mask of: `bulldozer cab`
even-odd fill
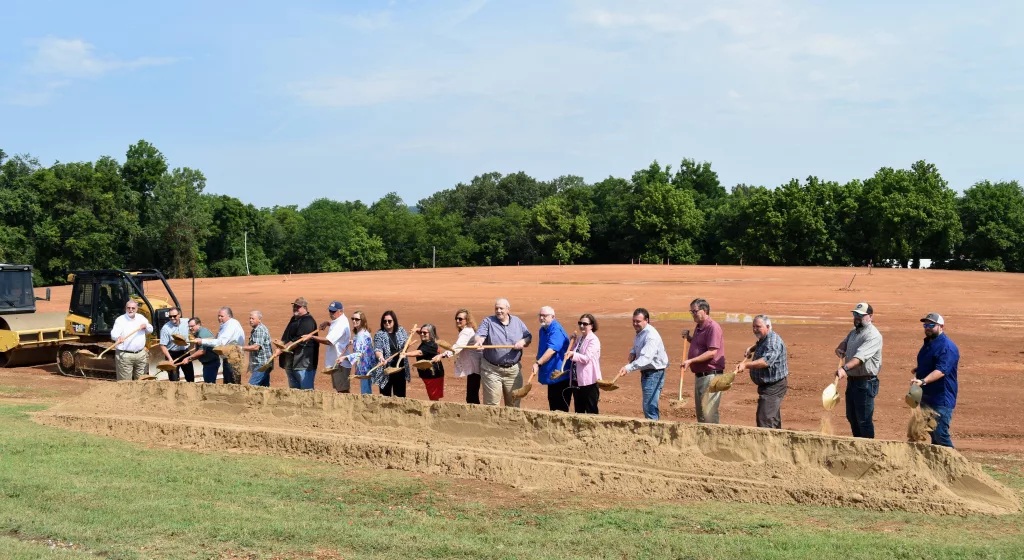
[[[156,270],[142,270],[128,271],[112,269],[106,270],[77,271],[69,275],[69,281],[73,281],[73,285],[67,323],[68,330],[81,335],[105,337],[109,335],[117,317],[124,313],[125,304],[131,299],[138,303],[139,311],[154,327],[157,333],[168,320],[169,308],[181,306],[162,273]],[[167,293],[166,297],[146,296],[146,282],[159,282]]]
[[[36,300],[45,298],[36,298],[34,294],[32,271],[32,267],[28,265],[13,265],[0,263],[0,315],[34,313],[36,309]],[[49,289],[47,289],[47,296],[45,300],[49,300]]]

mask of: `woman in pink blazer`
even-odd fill
[[[600,342],[595,333],[599,327],[595,318],[592,314],[583,314],[577,323],[581,334],[575,347],[565,354],[572,362],[572,366],[570,370],[570,389],[573,393],[573,400],[576,413],[598,414],[599,389],[596,381],[602,379],[600,367],[600,359],[601,349]]]

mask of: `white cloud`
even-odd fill
[[[164,65],[176,62],[175,58],[161,57],[142,57],[131,60],[125,60],[97,55],[94,45],[79,39],[66,39],[51,36],[29,42],[35,49],[16,80],[18,84],[14,91],[4,96],[4,101],[9,104],[25,106],[42,106],[53,102],[59,95],[60,91],[73,85],[75,80],[86,79],[97,79],[113,72],[135,70],[146,67]]]

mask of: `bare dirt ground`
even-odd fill
[[[384,310],[393,309],[406,329],[428,322],[437,325],[440,337],[454,341],[456,331],[452,318],[458,307],[469,307],[478,319],[492,312],[495,297],[509,298],[513,312],[535,330],[539,306],[552,305],[569,332],[581,313],[596,314],[603,348],[602,370],[609,379],[625,362],[634,335],[629,317],[635,307],[648,308],[667,345],[672,360],[661,401],[663,420],[693,421],[692,374],[685,379],[682,406],[677,401],[683,328],[693,328],[687,306],[694,297],[706,297],[725,332],[726,357],[731,367],[754,339],[748,322],[727,322],[758,313],[770,314],[789,351],[790,388],[783,405],[783,426],[788,429],[818,432],[821,422],[820,392],[831,381],[836,361],[833,350],[851,327],[849,311],[858,300],[873,304],[876,323],[885,338],[881,388],[876,403],[875,421],[877,438],[905,440],[908,411],[903,400],[923,334],[918,318],[934,310],[947,318],[947,332],[961,350],[959,399],[952,425],[953,442],[962,450],[1024,453],[1024,425],[1019,420],[1024,390],[1020,382],[1024,368],[1024,276],[1014,274],[921,270],[840,268],[789,268],[624,265],[618,266],[509,267],[414,270],[196,280],[195,313],[216,331],[216,312],[220,305],[230,305],[244,325],[248,310],[261,309],[273,336],[279,336],[291,314],[290,303],[296,296],[308,297],[313,317],[324,321],[329,301],[341,300],[349,317],[355,309],[365,311],[375,326]],[[0,370],[0,385],[42,389],[41,396],[74,395],[99,382],[59,377],[52,366]],[[749,379],[740,375],[722,400],[721,421],[733,425],[753,425],[757,393]],[[641,418],[638,376],[629,375],[620,380],[621,391],[601,393],[600,413]],[[40,311],[66,311],[71,287],[55,287],[51,302],[40,302]],[[187,316],[193,309],[190,280],[171,281]],[[465,384],[448,374],[444,401],[464,402]],[[830,419],[837,435],[850,435],[842,401]],[[523,402],[525,408],[546,409],[546,391],[537,386]],[[424,384],[414,377],[409,397],[425,400]],[[271,386],[287,386],[282,370],[274,369]],[[317,389],[331,390],[328,376],[317,376]],[[850,291],[841,290],[857,274]]]
[[[391,469],[481,481],[524,489],[614,495],[627,499],[736,501],[775,504],[808,504],[938,514],[1006,514],[1020,512],[1020,497],[995,481],[956,451],[931,445],[834,437],[794,431],[650,421],[610,416],[580,415],[372,396],[340,395],[332,392],[145,381],[94,386],[89,392],[37,414],[37,422],[150,444],[192,449],[281,455],[308,458],[362,468]]]

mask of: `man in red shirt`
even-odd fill
[[[705,299],[697,298],[690,303],[690,312],[697,324],[692,336],[688,329],[683,333],[690,344],[688,354],[681,367],[681,375],[689,368],[695,374],[694,397],[697,420],[700,423],[719,423],[719,406],[722,392],[707,392],[713,377],[723,374],[725,364],[723,331],[720,325],[710,317],[710,305]]]

